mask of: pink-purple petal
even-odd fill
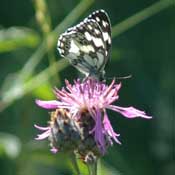
[[[104,117],[103,121],[104,129],[108,134],[111,138],[112,138],[119,144],[121,144],[121,142],[116,138],[121,135],[116,133],[115,133],[109,120],[107,114],[105,110],[104,115]]]
[[[34,127],[40,130],[45,131],[49,129],[51,127],[42,127],[35,124],[34,123]]]
[[[58,149],[54,147],[53,147],[49,150],[53,153],[56,154],[58,151]]]
[[[49,137],[50,133],[50,130],[48,130],[42,133],[43,134],[38,134],[36,138],[34,139],[38,140],[42,140],[48,137]]]
[[[37,100],[35,101],[37,105],[43,108],[48,109],[54,109],[58,108],[58,107],[60,104],[60,102],[56,100],[46,101],[41,100]]]
[[[94,133],[95,131],[95,139],[97,143],[97,144],[101,150],[103,154],[105,151],[105,144],[103,131],[102,127],[101,114],[101,113],[98,109],[94,112],[96,112],[95,120],[96,118],[95,128]]]
[[[145,115],[147,114],[143,111],[137,109],[131,106],[132,107],[121,107],[113,105],[109,105],[107,108],[115,111],[118,112],[124,116],[128,118],[133,118],[140,117],[148,119],[150,119],[153,117],[151,116]]]

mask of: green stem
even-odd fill
[[[77,175],[81,175],[78,165],[76,158],[76,156],[73,152],[70,156],[72,164],[76,171]]]
[[[89,172],[89,175],[97,175],[97,161],[92,162],[94,163],[87,164]]]
[[[138,12],[132,16],[123,21],[118,24],[114,25],[112,29],[112,36],[115,37],[123,33],[136,25],[141,22],[165,9],[174,4],[174,0],[159,0],[161,1],[157,2],[150,6],[139,12]]]
[[[39,27],[42,32],[44,38],[46,38],[46,40],[48,51],[47,55],[48,55],[49,66],[53,64],[56,60],[54,52],[54,46],[52,40],[51,36],[50,38],[49,35],[50,34],[52,27],[52,22],[51,17],[49,12],[48,7],[46,0],[34,0],[35,13],[36,19],[37,22]],[[53,82],[54,84],[56,83],[60,84],[60,78],[58,74],[55,74],[53,78]]]

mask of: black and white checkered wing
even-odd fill
[[[106,47],[106,54],[109,58],[109,53],[111,46],[111,25],[110,20],[107,13],[104,10],[100,9],[102,10],[98,10],[94,12],[87,17],[89,19],[94,19],[99,25],[101,29],[104,41],[105,41]]]
[[[77,25],[73,27],[68,29],[66,32],[61,35],[58,41],[58,49],[61,55],[62,56],[67,58],[72,65],[87,76],[94,76],[94,75],[98,77],[103,71],[109,55],[108,54],[110,48],[109,39],[106,37],[111,35],[107,33],[107,21],[104,26],[104,22],[97,22],[103,18],[104,17],[104,21],[105,21],[109,18],[107,16],[103,16],[101,11],[96,11],[98,12],[93,13],[86,18],[82,22]],[[96,15],[99,18],[95,18]],[[99,12],[99,16],[97,15]],[[103,25],[102,27],[99,25]]]

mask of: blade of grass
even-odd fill
[[[169,7],[175,3],[173,0],[160,0],[152,5],[131,16],[125,20],[113,26],[112,31],[112,37],[115,37],[123,33],[136,25],[145,20],[156,14],[165,9]]]

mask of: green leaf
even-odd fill
[[[4,52],[8,52],[13,51],[19,48],[24,47],[34,48],[39,44],[40,38],[38,34],[34,31],[31,29],[23,27],[11,27],[7,29],[1,29],[0,32],[0,53]]]

